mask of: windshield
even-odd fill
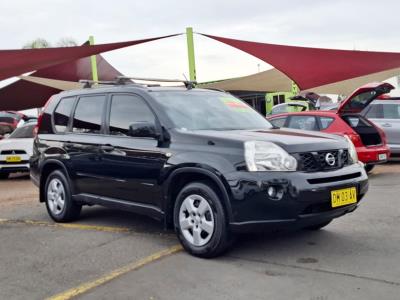
[[[218,92],[180,91],[166,91],[162,92],[153,92],[152,94],[157,102],[161,105],[170,119],[174,124],[176,128],[187,130],[229,130],[252,129],[260,129],[271,128],[272,126],[266,119],[245,103],[231,95],[226,93]]]
[[[36,123],[34,123],[34,124],[21,127],[16,129],[9,137],[10,138],[33,138],[34,136],[34,129],[36,125]]]

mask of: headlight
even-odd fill
[[[249,141],[244,143],[245,153],[245,160],[249,171],[296,171],[297,167],[297,161],[294,157],[290,155],[283,149],[275,144],[270,142],[254,141]]]
[[[347,139],[349,147],[348,148],[349,154],[351,158],[353,163],[358,163],[358,157],[357,153],[356,148],[350,138],[347,135],[343,136]]]

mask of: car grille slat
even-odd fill
[[[22,150],[4,150],[0,152],[0,155],[17,155],[26,154],[26,151]]]
[[[338,150],[332,150],[315,152],[311,152],[297,153],[294,155],[298,161],[299,165],[298,170],[306,172],[313,172],[330,170],[339,169],[345,166],[350,164],[349,154],[347,149],[340,149]],[[331,158],[334,157],[334,164],[330,165],[326,158],[328,154],[331,154]]]

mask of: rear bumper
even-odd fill
[[[242,174],[231,174],[228,182],[230,186],[232,215],[229,227],[235,232],[255,231],[282,228],[299,228],[318,224],[342,216],[355,210],[368,189],[368,178],[362,165],[356,164],[335,171],[310,173],[298,172],[236,172]],[[339,207],[332,209],[331,198],[331,191],[350,187],[355,187],[357,191],[357,203]],[[271,186],[282,187],[283,195],[280,200],[272,199],[267,195],[267,189]]]
[[[387,145],[383,146],[365,147],[358,147],[356,148],[359,160],[364,163],[370,165],[378,164],[387,162],[390,156],[391,151]],[[387,159],[385,160],[380,160],[379,157],[380,154],[386,154]]]

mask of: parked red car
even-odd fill
[[[385,134],[381,129],[359,114],[368,104],[381,95],[389,92],[394,88],[391,84],[385,83],[370,83],[355,90],[352,94],[342,101],[336,111],[310,111],[294,113],[287,113],[275,115],[268,117],[272,124],[278,127],[285,127],[304,130],[320,131],[334,134],[347,135],[352,141],[356,148],[359,160],[366,164],[366,170],[371,171],[375,164],[386,162],[390,155],[390,151],[387,142]]]

